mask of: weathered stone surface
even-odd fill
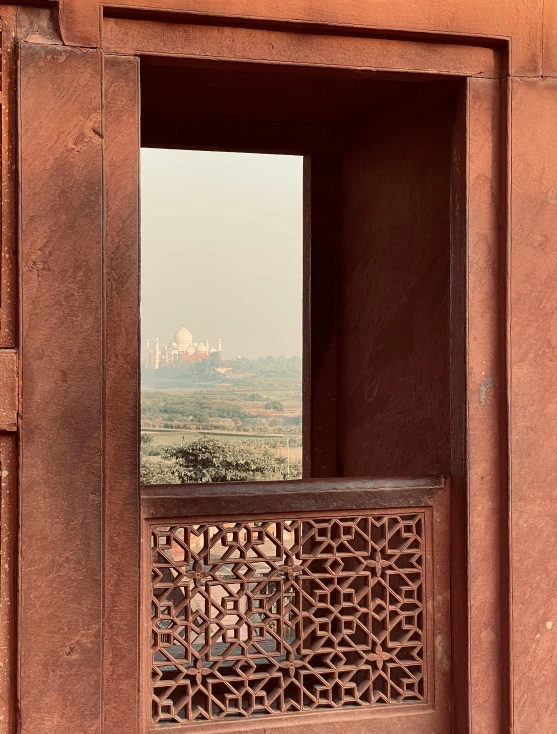
[[[102,594],[101,514],[103,373],[102,236],[101,52],[48,45],[20,44],[21,211],[21,351],[22,355],[21,496],[20,703],[21,731],[37,734],[95,734],[101,730]]]
[[[557,667],[554,662],[557,645],[557,487],[554,479],[557,474],[557,372],[555,368],[557,353],[557,262],[555,244],[557,240],[557,153],[554,145],[557,135],[557,79],[531,80],[515,79],[512,83],[512,235],[510,255],[510,516],[512,701],[515,734],[550,734],[555,731],[557,719]]]

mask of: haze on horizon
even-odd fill
[[[150,149],[141,149],[141,305],[142,345],[158,336],[161,345],[171,340],[174,332],[183,324],[192,334],[195,341],[210,340],[212,347],[222,337],[224,357],[302,356],[303,159],[298,156]]]

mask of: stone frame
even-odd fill
[[[111,371],[118,337],[109,309],[121,307],[121,289],[135,287],[122,278],[122,257],[131,268],[134,254],[122,247],[122,236],[135,236],[136,220],[119,213],[136,199],[133,186],[123,186],[119,174],[125,155],[133,156],[133,149],[110,134],[110,125],[120,125],[113,115],[130,115],[127,105],[102,106],[109,94],[122,101],[136,89],[137,48],[117,46],[110,35],[108,50],[82,49],[25,41],[20,46],[21,261],[22,367],[21,504],[21,549],[20,652],[22,731],[89,731],[100,731],[103,718],[109,732],[115,724],[102,680],[114,664],[105,637],[121,610],[110,608],[110,564],[103,563],[103,518],[129,511],[129,542],[138,523],[121,497],[103,506],[102,496],[116,448],[110,441],[110,396],[121,388]],[[468,395],[467,454],[453,483],[467,493],[453,520],[455,546],[461,545],[457,568],[469,571],[458,598],[458,572],[452,584],[460,604],[469,606],[468,645],[460,660],[469,672],[469,702],[456,707],[455,731],[467,729],[468,705],[485,731],[497,731],[507,718],[510,697],[509,652],[503,641],[510,624],[507,602],[509,587],[508,512],[506,375],[507,353],[507,216],[509,135],[506,125],[509,107],[505,43],[488,39],[485,46],[497,61],[490,78],[471,74],[465,59],[478,57],[478,45],[447,44],[421,36],[417,43],[429,60],[423,73],[450,73],[466,81],[462,104],[462,146],[454,164],[465,173],[463,191],[455,191],[455,240],[468,247],[461,252],[461,267],[467,271],[467,301],[454,303],[455,317],[466,323],[467,343],[458,346],[460,357],[467,360],[466,384],[456,388],[455,400]],[[78,350],[60,366],[62,380],[71,386],[77,378],[90,386],[89,425],[85,436],[75,432],[76,413],[68,413],[68,391],[45,383],[34,355],[61,336],[69,295],[59,312],[60,278],[66,268],[88,276],[74,307],[92,313],[91,331],[99,354],[106,355],[106,367],[93,366],[85,375]],[[61,546],[60,522],[76,523],[87,531],[60,567],[70,579],[45,580],[38,560],[50,549]],[[63,592],[79,602],[80,613],[70,607],[49,615],[49,624],[37,623],[35,599],[52,607]],[[33,699],[48,666],[54,664],[59,673],[56,688],[46,692],[39,719],[33,715]],[[31,119],[39,90],[46,104],[56,104],[48,123],[38,127]],[[48,426],[61,415],[68,435],[57,443],[43,441]],[[83,248],[75,249],[75,233],[64,235],[72,219],[78,219]],[[45,253],[45,244],[58,231],[58,254]],[[77,73],[83,88],[78,100],[71,95],[71,84]],[[63,650],[54,632],[62,627],[71,642]],[[140,32],[144,20],[108,19],[111,24],[132,23]],[[57,166],[47,187],[36,171],[51,170]],[[30,328],[48,306],[51,320]],[[431,61],[431,52],[449,63],[439,70]],[[387,59],[383,73],[403,73]],[[84,180],[88,187],[71,192],[73,180]],[[100,281],[103,239],[105,251],[104,284]],[[135,416],[130,415],[127,435],[136,430]],[[81,480],[72,474],[77,461],[83,469]],[[259,33],[284,33],[250,28],[250,39]],[[395,54],[406,39],[389,43]],[[387,45],[379,38],[376,51],[380,56]],[[65,207],[56,206],[62,184]],[[462,440],[455,438],[454,452],[462,451]],[[129,227],[129,235],[122,235],[121,226]],[[36,639],[41,640],[43,651],[38,653]],[[87,690],[87,700],[80,698],[79,691]],[[126,731],[136,731],[128,719]],[[231,29],[233,38],[244,29]],[[466,539],[457,534],[466,526]],[[37,507],[51,510],[38,515]]]

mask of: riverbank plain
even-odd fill
[[[142,459],[149,462],[160,462],[166,447],[182,446],[207,436],[218,441],[248,447],[266,447],[276,456],[287,460],[293,466],[300,465],[302,458],[302,422],[301,361],[281,358],[266,358],[241,364],[228,362],[225,372],[204,369],[190,370],[186,373],[152,372],[143,374],[141,398]]]

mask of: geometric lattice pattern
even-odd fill
[[[188,722],[231,719],[316,710],[424,701],[423,513],[391,514],[382,513],[357,517],[333,518],[273,519],[152,527],[152,659],[153,723],[160,726]]]

